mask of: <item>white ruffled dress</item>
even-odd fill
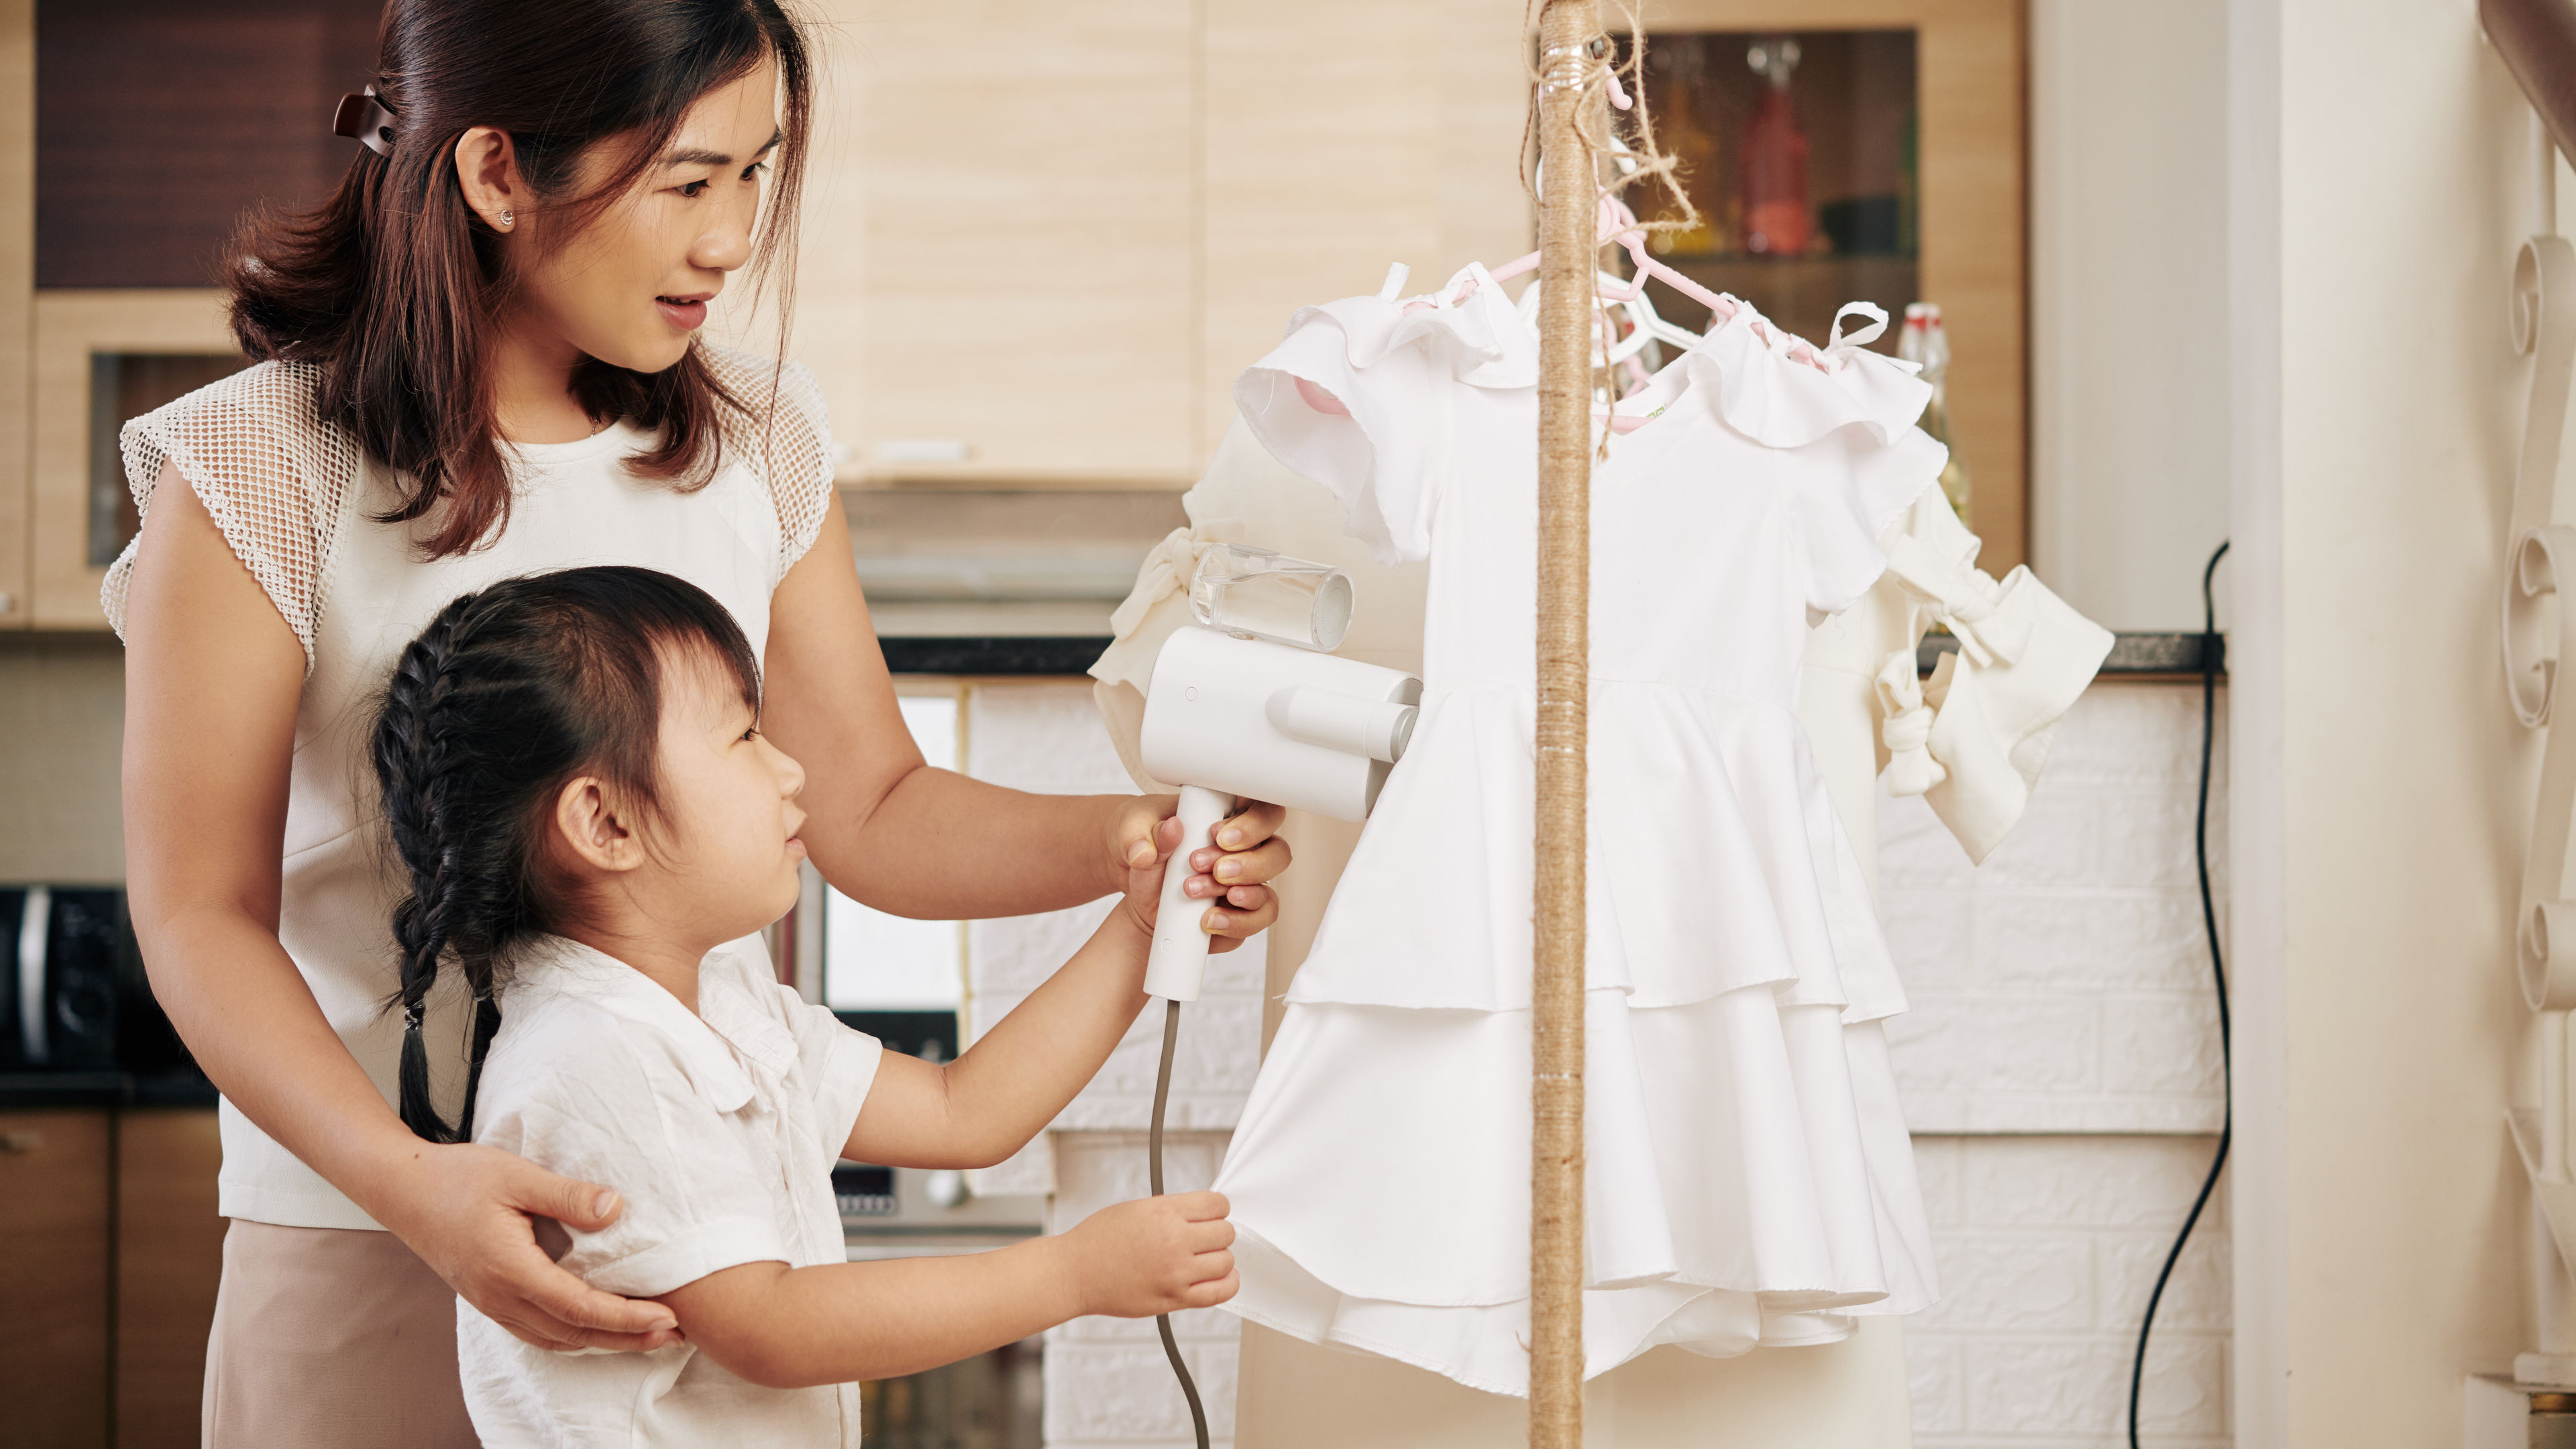
[[[1928,1233],[1879,1023],[1906,1005],[1858,865],[1802,735],[1796,695],[1810,622],[1859,600],[1886,567],[1876,540],[1941,470],[1943,448],[1914,427],[1929,392],[1906,365],[1845,345],[1817,352],[1744,307],[1619,408],[1654,414],[1595,466],[1590,660],[1585,1281],[1587,1377],[1667,1341],[1710,1356],[1844,1337],[1854,1314],[1910,1313],[1934,1297]],[[1229,1310],[1300,1338],[1384,1354],[1496,1393],[1526,1393],[1532,943],[1536,336],[1480,267],[1429,299],[1355,298],[1300,310],[1281,345],[1237,382],[1240,414],[1273,456],[1339,497],[1348,527],[1390,563],[1430,559],[1422,712],[1301,968],[1216,1186],[1232,1199],[1243,1288]]]

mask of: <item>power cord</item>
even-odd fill
[[[1158,1197],[1164,1193],[1163,1137],[1166,1104],[1173,1071],[1179,1023],[1180,1001],[1167,1000],[1158,1076],[1152,1104],[1149,1134],[1149,1186],[1151,1194]],[[1156,1317],[1158,1336],[1186,1400],[1192,1420],[1197,1449],[1210,1449],[1210,1432],[1201,1398],[1176,1342],[1168,1313]]]
[[[2232,1054],[2228,994],[2221,941],[2210,880],[2207,827],[2214,731],[2215,688],[2222,661],[2221,639],[2215,627],[2214,575],[2230,544],[2223,541],[2210,557],[2203,576],[2204,630],[2202,641],[2203,723],[2195,836],[2198,881],[2219,1017],[2223,1085],[2226,1095],[2218,1144],[2209,1171],[2159,1272],[2141,1324],[2129,1391],[2127,1423],[2129,1449],[2139,1449],[2139,1407],[2147,1350],[2157,1308],[2176,1265],[2215,1188],[2228,1157],[2232,1139]]]

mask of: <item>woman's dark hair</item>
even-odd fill
[[[432,558],[470,551],[505,524],[511,495],[485,357],[507,285],[497,234],[467,206],[456,171],[454,144],[468,128],[490,125],[511,135],[519,168],[562,223],[545,228],[540,245],[556,247],[623,195],[656,162],[695,100],[775,59],[785,102],[773,184],[751,264],[755,280],[778,263],[781,355],[792,302],[793,250],[811,107],[811,68],[799,23],[772,0],[388,0],[382,20],[376,92],[398,119],[389,155],[360,145],[335,194],[310,214],[254,213],[225,264],[234,333],[247,355],[319,365],[319,417],[346,429],[365,452],[398,473],[407,492],[382,521],[407,522],[447,505],[424,547]],[[719,383],[695,347],[676,366],[650,375],[587,359],[572,378],[573,396],[595,420],[621,419],[659,435],[658,446],[625,462],[633,473],[691,488],[711,480],[721,463],[721,410],[749,411]],[[603,142],[616,163],[600,183],[576,191],[580,159]]]
[[[479,1072],[501,1019],[494,988],[515,951],[540,934],[558,930],[571,903],[545,869],[541,849],[562,786],[586,774],[603,779],[623,806],[649,816],[655,807],[656,753],[666,666],[693,651],[727,672],[756,711],[759,668],[743,633],[724,606],[692,583],[631,566],[596,566],[504,581],[449,603],[401,655],[383,698],[370,749],[392,843],[407,871],[411,891],[392,915],[406,1028],[399,1073],[399,1111],[405,1123],[426,1141],[453,1142],[470,1137]],[[458,1124],[448,1124],[431,1104],[422,1027],[427,994],[447,958],[453,957],[475,1000],[465,1100]]]

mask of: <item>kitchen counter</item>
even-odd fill
[[[0,1110],[39,1108],[143,1106],[156,1107],[213,1107],[219,1094],[207,1079],[194,1073],[136,1074],[118,1071],[42,1073],[0,1073]]]
[[[2100,672],[2103,677],[2150,677],[2199,676],[2204,669],[2204,649],[2210,637],[2197,632],[2171,633],[2135,632],[2115,634],[2114,645]],[[1918,646],[1918,667],[1926,676],[1932,672],[1942,654],[1956,651],[1959,641],[1945,633],[1925,637]],[[2215,641],[2221,675],[2225,671],[2225,636],[2222,632]]]
[[[879,639],[890,670],[897,674],[1009,676],[1066,676],[1083,674],[1111,640],[1105,635],[1031,635],[1027,636],[889,636]],[[2119,634],[2101,672],[2106,677],[2198,675],[2202,670],[2205,636],[2199,633],[2138,632]],[[1956,651],[1957,641],[1946,634],[1927,637],[1918,647],[1919,666],[1929,674],[1943,653]],[[2223,671],[2224,635],[2218,641]]]

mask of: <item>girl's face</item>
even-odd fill
[[[645,916],[671,935],[710,946],[760,930],[794,909],[799,893],[799,866],[807,853],[797,834],[806,815],[796,802],[806,780],[801,765],[768,742],[730,673],[712,660],[694,656],[665,658],[657,762],[658,819],[647,827],[653,846],[624,884]]]
[[[590,358],[641,373],[657,373],[679,362],[729,274],[747,262],[767,163],[781,138],[773,107],[778,77],[775,62],[765,62],[743,77],[700,98],[635,188],[550,252],[545,249],[546,207],[523,213],[513,248],[514,328],[549,335]],[[617,163],[604,146],[584,158],[575,188],[596,185]]]

